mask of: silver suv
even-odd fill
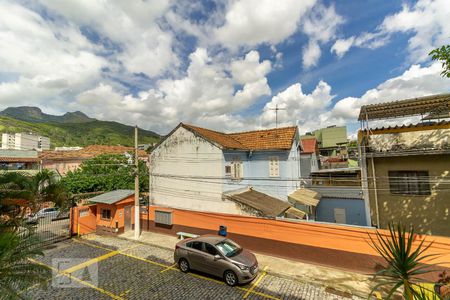
[[[254,254],[243,248],[231,240],[220,236],[209,235],[206,235],[195,238],[182,240],[176,246],[174,254],[174,259],[182,272],[187,272],[191,269],[199,271],[223,278],[226,283],[231,286],[247,283],[253,280],[256,276],[258,272],[258,263]]]

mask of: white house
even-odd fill
[[[274,217],[288,214],[302,217],[304,214],[290,205],[287,196],[301,187],[300,161],[299,157],[301,148],[297,127],[291,127],[235,133],[228,134],[181,123],[154,148],[150,156],[150,197],[152,204],[176,208],[238,214],[253,214]]]

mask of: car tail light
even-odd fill
[[[179,249],[181,247],[177,244],[176,243],[175,249]]]

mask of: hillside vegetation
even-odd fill
[[[0,116],[0,132],[31,132],[51,138],[51,147],[62,146],[85,146],[94,144],[134,146],[134,127],[125,125],[117,122],[101,121],[91,119],[94,121],[86,121],[78,123],[71,123],[41,122],[37,123],[20,120],[13,118],[4,116]],[[155,132],[139,129],[139,143],[144,144],[153,143],[159,141],[159,136]]]

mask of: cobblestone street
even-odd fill
[[[54,277],[43,286],[37,286],[25,291],[25,295],[33,299],[210,299],[337,299],[351,299],[347,297],[326,292],[325,287],[300,282],[267,274],[263,270],[254,281],[244,286],[230,287],[223,283],[221,278],[213,278],[207,275],[193,272],[185,274],[179,271],[173,261],[173,250],[112,237],[106,237],[93,235],[82,239],[73,239],[53,245],[51,249],[45,250],[45,257],[38,261],[53,269]]]

